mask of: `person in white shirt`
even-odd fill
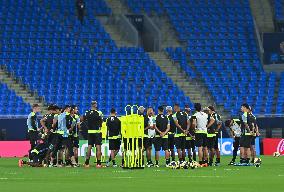
[[[211,117],[208,121],[208,114],[205,113],[201,111],[201,104],[199,103],[195,103],[194,106],[196,111],[194,115],[192,116],[193,120],[192,124],[195,129],[195,137],[196,141],[195,142],[197,148],[198,146],[198,151],[199,163],[200,165],[205,167],[208,166],[208,151],[206,146],[207,134],[207,128],[211,126],[214,123],[215,119]]]

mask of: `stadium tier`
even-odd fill
[[[89,108],[91,100],[97,100],[103,113],[107,113],[111,107],[115,107],[120,114],[124,114],[124,108],[127,104],[154,105],[167,104],[171,105],[178,101],[181,105],[188,104],[192,105],[189,98],[166,76],[142,48],[118,48],[96,19],[95,14],[110,14],[109,8],[97,7],[97,3],[89,3],[103,1],[85,1],[88,6],[88,12],[84,20],[84,25],[80,26],[75,14],[71,12],[65,18],[63,9],[75,9],[74,1],[36,1],[11,0],[1,4],[1,19],[2,39],[1,64],[5,64],[9,72],[13,72],[17,77],[21,78],[24,84],[28,85],[31,90],[35,91],[45,99],[46,103],[57,103],[58,105],[77,104],[81,113]],[[22,114],[25,110],[20,111],[6,112],[6,114]],[[52,16],[54,12],[58,13],[56,19]],[[17,100],[12,105],[18,105]],[[64,23],[59,22],[64,18]],[[92,10],[97,10],[94,14]]]
[[[274,6],[274,13],[275,19],[280,21],[282,20],[283,22],[284,18],[284,1],[282,0],[273,0]]]
[[[279,86],[280,90],[279,88],[278,97],[276,111],[277,114],[282,114],[284,111],[283,112],[284,104],[284,73],[282,73],[281,76],[281,78]]]
[[[0,115],[13,114],[23,115],[29,113],[31,108],[31,106],[23,101],[23,98],[16,95],[16,93],[8,88],[6,84],[4,84],[0,83],[0,100],[6,102],[0,102]]]
[[[224,105],[225,109],[231,112],[231,115],[235,116],[239,114],[241,103],[246,102],[252,105],[255,114],[269,114],[273,113],[272,107],[276,77],[276,73],[265,73],[260,62],[257,52],[256,40],[254,34],[254,27],[251,12],[249,5],[249,1],[245,0],[238,1],[232,0],[225,1],[217,0],[212,1],[202,0],[167,0],[159,1],[160,7],[153,3],[148,3],[151,1],[142,1],[138,4],[138,0],[128,0],[129,7],[136,12],[148,12],[147,10],[152,10],[150,14],[154,14],[152,11],[159,7],[158,16],[162,12],[168,15],[170,21],[176,31],[179,38],[186,46],[185,48],[165,48],[172,60],[179,61],[181,66],[191,78],[201,77],[204,82],[215,99],[217,104]],[[278,107],[279,111],[283,112],[283,108]]]

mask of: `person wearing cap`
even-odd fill
[[[207,140],[207,131],[208,127],[213,126],[211,125],[215,122],[214,118],[210,117],[210,118],[207,116],[209,115],[202,111],[202,108],[200,103],[195,103],[194,105],[195,111],[196,111],[194,115],[192,115],[193,121],[192,123],[194,128],[195,128],[195,137],[196,141],[195,142],[197,148],[198,146],[198,150],[199,164],[203,167],[209,166],[208,165],[208,159]]]
[[[251,153],[250,149],[252,136],[253,131],[252,128],[254,128],[250,125],[252,125],[252,118],[248,115],[249,111],[249,106],[247,103],[243,103],[245,104],[242,104],[241,109],[242,113],[243,113],[240,118],[241,123],[241,127],[242,133],[240,140],[240,150],[242,155],[240,161],[241,164],[248,164],[250,160]]]
[[[221,161],[220,155],[219,144],[218,146],[219,140],[219,139],[221,136],[220,132],[222,125],[221,116],[216,112],[214,107],[212,106],[208,106],[209,111],[211,115],[215,120],[214,127],[216,136],[214,138],[214,149],[216,157],[215,166],[219,166]]]
[[[176,127],[173,117],[173,110],[171,106],[168,106],[166,107],[167,117],[170,121],[170,129],[168,133],[168,149],[170,150],[170,154],[173,162],[174,160],[175,162],[175,153],[174,149],[175,145],[175,137]]]
[[[91,104],[91,110],[86,111],[82,119],[87,122],[88,134],[88,148],[86,156],[85,165],[86,168],[90,167],[89,162],[91,154],[92,147],[96,146],[96,155],[97,163],[96,167],[99,168],[103,167],[102,166],[101,163],[101,157],[102,133],[101,129],[103,121],[103,116],[102,112],[97,109],[97,103],[96,101],[92,101]]]

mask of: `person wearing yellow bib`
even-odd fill
[[[115,159],[116,156],[119,151],[121,144],[121,122],[116,115],[116,111],[113,107],[111,110],[110,117],[107,118],[106,123],[108,135],[109,145],[109,149],[111,152],[110,156],[109,161],[113,163],[113,167],[117,167],[117,165]]]
[[[92,147],[96,146],[96,153],[97,163],[96,167],[98,168],[102,168],[101,161],[102,152],[101,154],[102,136],[102,134],[101,129],[103,121],[103,115],[101,111],[97,110],[97,103],[96,101],[92,101],[91,106],[92,106],[91,110],[86,111],[86,112],[82,119],[87,122],[88,134],[88,148],[86,156],[85,165],[86,168],[90,167],[89,166],[89,162],[91,154]]]
[[[167,167],[170,163],[170,154],[168,148],[168,132],[170,129],[170,121],[167,116],[164,115],[164,110],[163,106],[159,106],[158,109],[158,114],[155,118],[154,126],[156,131],[155,140],[154,138],[155,157],[156,162],[155,167],[159,167],[159,158],[161,148],[165,153],[166,165]]]

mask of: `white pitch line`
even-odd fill
[[[172,176],[172,178],[220,178],[225,176]]]
[[[8,180],[8,178],[0,178],[0,180]]]
[[[117,170],[115,171],[111,171],[114,173],[126,173],[130,171],[126,171],[122,170],[122,171]]]
[[[284,175],[277,175],[280,177],[284,177]]]

